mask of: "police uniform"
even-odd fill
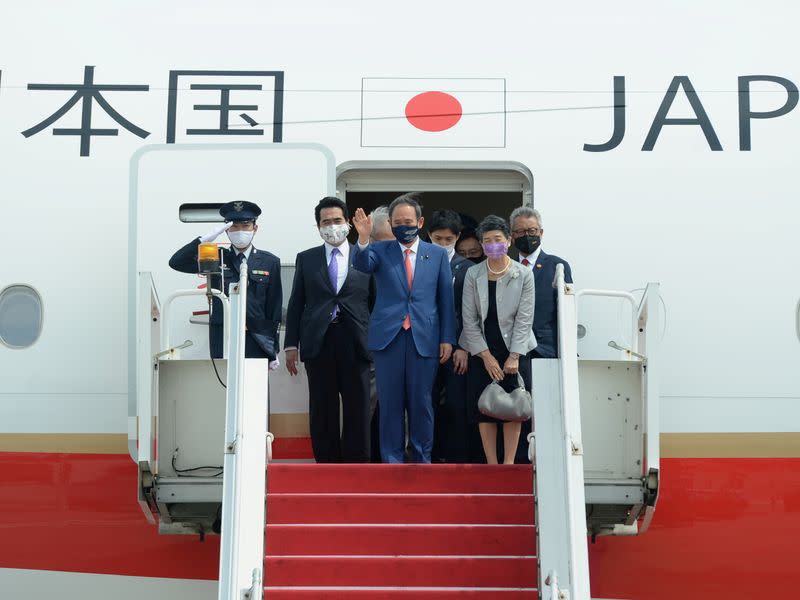
[[[267,251],[256,249],[252,244],[242,252],[235,247],[223,248],[224,292],[228,294],[230,283],[239,281],[239,267],[245,254],[248,271],[248,288],[245,345],[245,357],[250,358],[267,358],[272,361],[276,359],[279,349],[279,329],[282,313],[282,294],[279,258]],[[223,353],[223,308],[220,299],[213,297],[210,318],[209,337],[212,358],[221,358]],[[201,238],[195,238],[176,252],[169,260],[169,267],[182,272],[198,273],[198,248]],[[219,211],[226,222],[256,221],[262,210],[254,203],[243,201],[225,203]],[[213,275],[212,286],[220,290],[220,275]]]

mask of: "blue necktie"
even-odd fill
[[[328,272],[330,280],[334,293],[337,294],[338,276],[338,265],[337,256],[339,252],[338,248],[333,248],[330,261],[328,265]],[[338,315],[338,305],[335,305],[331,313],[331,320],[335,320]]]

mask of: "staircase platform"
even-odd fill
[[[532,467],[524,465],[332,465],[272,463],[268,469],[268,492],[264,584],[270,600],[310,598],[320,599],[371,598],[403,599],[466,598],[532,599],[537,597],[537,566]]]

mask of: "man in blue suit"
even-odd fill
[[[408,414],[412,461],[419,463],[430,463],[433,439],[433,411],[431,392],[438,365],[446,363],[450,358],[455,340],[455,315],[452,274],[447,253],[443,248],[420,240],[418,234],[423,225],[421,206],[412,194],[406,194],[395,199],[389,206],[389,218],[396,241],[370,242],[373,221],[359,207],[352,220],[359,234],[353,265],[357,270],[374,274],[377,294],[368,332],[368,345],[373,354],[380,407],[380,442],[383,461],[389,463],[403,463],[405,445],[404,412]]]
[[[517,207],[511,214],[510,221],[514,246],[518,253],[517,260],[532,270],[534,277],[536,294],[533,330],[538,345],[532,353],[532,358],[558,358],[557,291],[553,288],[556,266],[561,262],[564,266],[566,283],[572,283],[571,267],[567,261],[557,256],[545,253],[541,247],[543,232],[540,212],[527,206]]]
[[[533,330],[538,345],[530,354],[531,358],[558,358],[557,290],[553,289],[556,267],[560,262],[564,265],[565,279],[566,283],[572,283],[571,267],[567,261],[557,256],[545,253],[541,247],[543,232],[541,214],[531,207],[521,206],[512,211],[509,221],[511,226],[513,244],[518,253],[517,260],[532,270],[535,284],[535,304]],[[518,446],[515,463],[527,463],[527,445],[523,443]],[[522,426],[521,439],[526,439],[531,430],[531,420]]]

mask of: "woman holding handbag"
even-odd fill
[[[519,402],[524,395],[530,404],[531,376],[531,363],[528,354],[537,345],[532,329],[535,295],[533,275],[530,270],[508,257],[507,252],[511,242],[509,226],[501,217],[490,215],[481,222],[476,231],[488,260],[469,268],[465,276],[462,305],[463,330],[458,344],[471,355],[468,373],[468,397],[474,407],[473,415],[478,424],[485,456],[488,464],[497,464],[497,428],[502,423],[504,446],[504,464],[513,464],[522,422],[501,420],[491,416],[493,403],[501,395],[507,403],[510,394]],[[520,386],[520,376],[528,393],[514,391]],[[484,412],[478,410],[479,401]],[[502,390],[492,385],[497,382]]]

